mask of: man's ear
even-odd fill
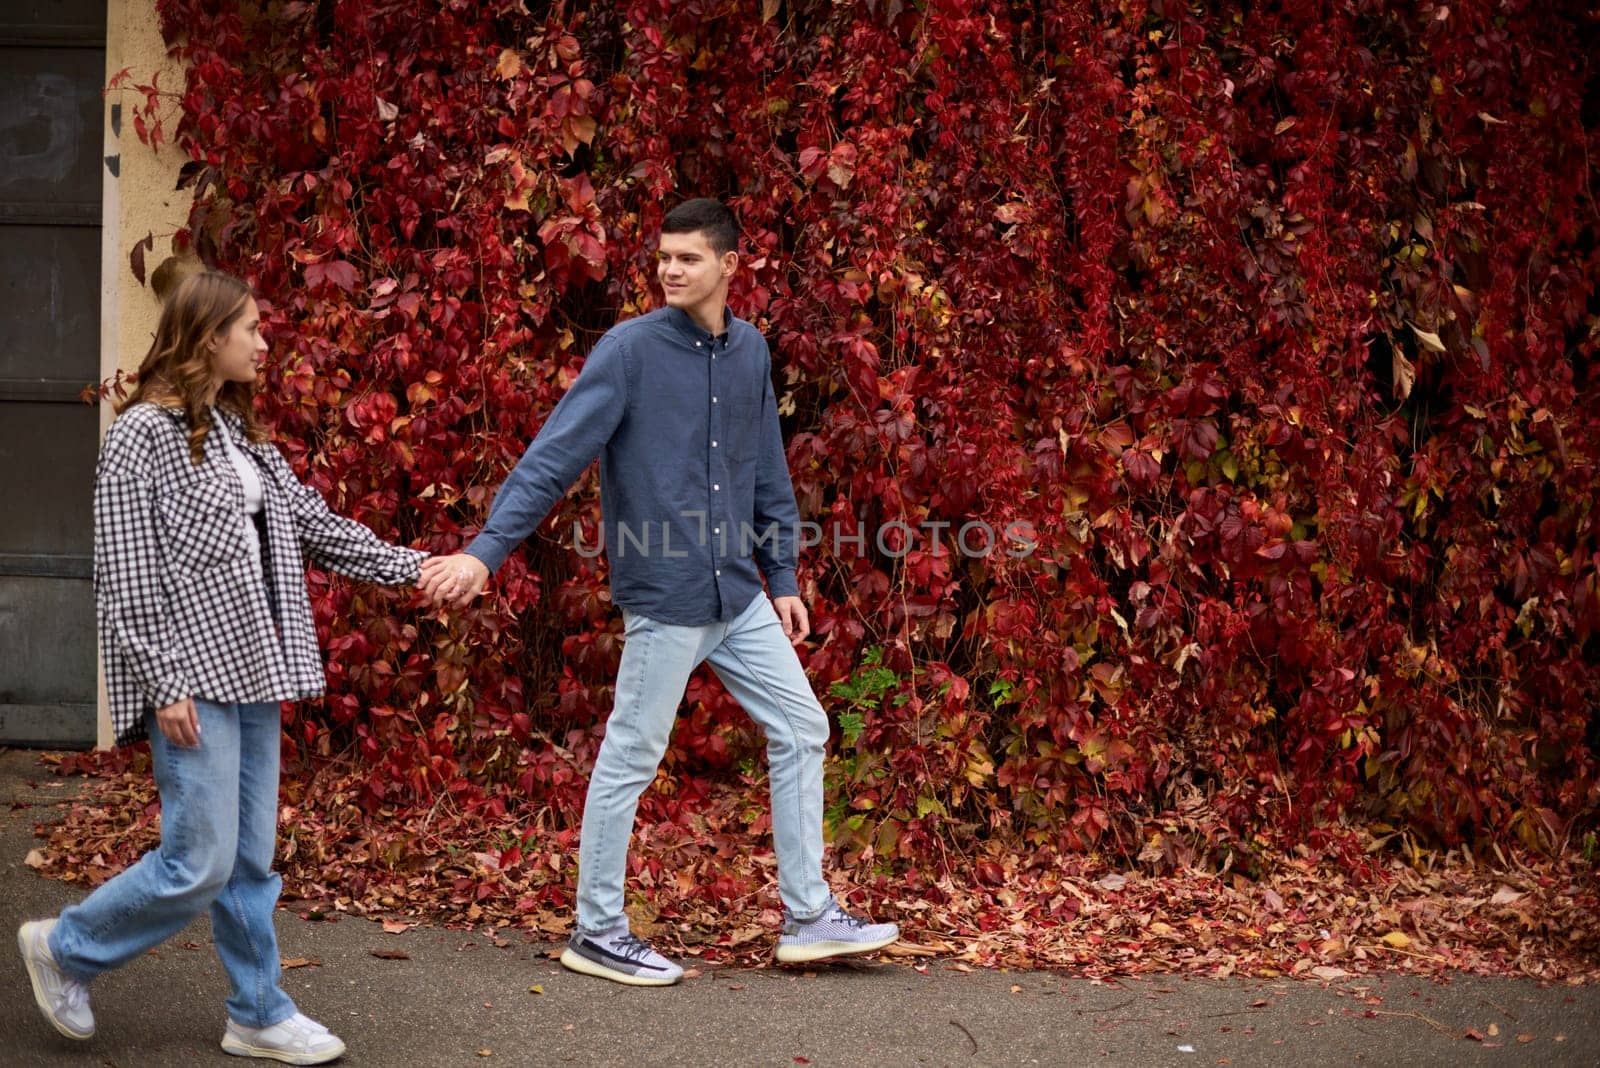
[[[735,273],[738,265],[738,252],[731,250],[720,256],[720,272],[722,277],[729,278]]]

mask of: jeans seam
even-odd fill
[[[258,932],[253,930],[251,920],[238,888],[238,883],[241,860],[237,850],[244,844],[243,823],[244,804],[242,795],[240,801],[241,822],[237,832],[236,849],[232,872],[222,892],[231,904],[238,923],[244,934],[244,940],[254,967],[254,1029],[264,1029],[282,1021],[267,1021],[266,1016],[267,990],[265,962],[257,939]],[[245,704],[231,705],[239,720],[241,761],[243,759],[244,711]],[[265,870],[268,878],[272,875],[270,858]],[[274,820],[273,837],[277,833]],[[270,912],[266,922],[272,922]]]
[[[647,627],[640,632],[640,638],[647,639],[643,652],[639,673],[641,681],[647,680],[649,676],[648,667],[654,651],[656,635],[653,628]],[[615,789],[608,784],[607,804],[601,805],[599,839],[605,840],[610,829],[611,816],[609,800]],[[634,736],[622,756],[625,766],[631,766],[639,735],[635,718]],[[633,693],[627,710],[635,713],[645,697],[641,686]],[[625,846],[622,876],[624,903],[625,910],[625,887],[627,875],[627,863]],[[604,931],[587,932],[595,935]],[[613,719],[618,709],[614,706]]]
[[[231,876],[224,891],[245,934],[245,941],[254,965],[255,994],[254,998],[255,1022],[252,1026],[259,1028],[265,1027],[265,1000],[264,967],[261,955],[252,933],[250,922],[236,886],[235,876]]]
[[[736,648],[728,647],[728,652],[755,680],[777,707],[791,733],[795,758],[798,764],[801,745],[801,739],[797,731],[787,703],[776,692],[764,677],[760,675],[740,653]],[[804,827],[803,802],[797,789],[796,804],[797,827]],[[803,865],[806,860],[805,850],[807,846],[804,835],[801,837],[801,858]],[[771,772],[769,760],[769,777]]]
[[[122,927],[130,917],[136,914],[148,904],[148,900],[142,901],[126,901],[121,909],[106,918],[104,922],[85,932],[88,941],[92,944],[103,942],[110,931]],[[182,807],[183,798],[188,792],[183,775],[174,773],[171,780],[171,788],[174,803],[171,807],[175,810]],[[162,843],[158,840],[154,853],[158,859],[162,857]],[[162,807],[163,811],[167,810],[168,806],[163,800]],[[163,829],[167,826],[163,819]],[[142,857],[135,864],[142,862]],[[159,797],[159,782],[157,783]]]

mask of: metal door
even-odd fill
[[[96,740],[97,681],[92,584],[91,491],[98,441],[98,409],[80,400],[83,390],[99,378],[102,109],[106,19],[105,0],[8,0],[0,9],[0,743],[86,747]]]

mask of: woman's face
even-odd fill
[[[255,298],[249,297],[243,310],[228,327],[214,335],[211,341],[213,378],[218,388],[229,382],[251,383],[255,380],[261,359],[268,347],[260,330],[260,313]]]

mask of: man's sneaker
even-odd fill
[[[654,951],[649,943],[632,935],[625,923],[609,931],[595,936],[575,930],[560,958],[560,963],[569,970],[635,986],[664,986],[676,983],[683,974],[682,968]]]
[[[87,985],[73,979],[61,970],[49,948],[48,939],[57,921],[52,919],[22,923],[18,931],[17,942],[30,979],[36,1004],[57,1031],[68,1038],[82,1040],[90,1038],[95,1033],[95,1023],[89,1006]]]
[[[782,963],[805,963],[833,957],[871,952],[886,947],[899,938],[899,927],[893,923],[875,924],[845,911],[836,901],[819,918],[809,922],[786,920],[776,948],[776,959]]]
[[[265,1028],[248,1028],[229,1018],[220,1047],[231,1055],[270,1059],[293,1065],[316,1065],[334,1060],[345,1052],[345,1044],[324,1026],[297,1012],[286,1020]]]

